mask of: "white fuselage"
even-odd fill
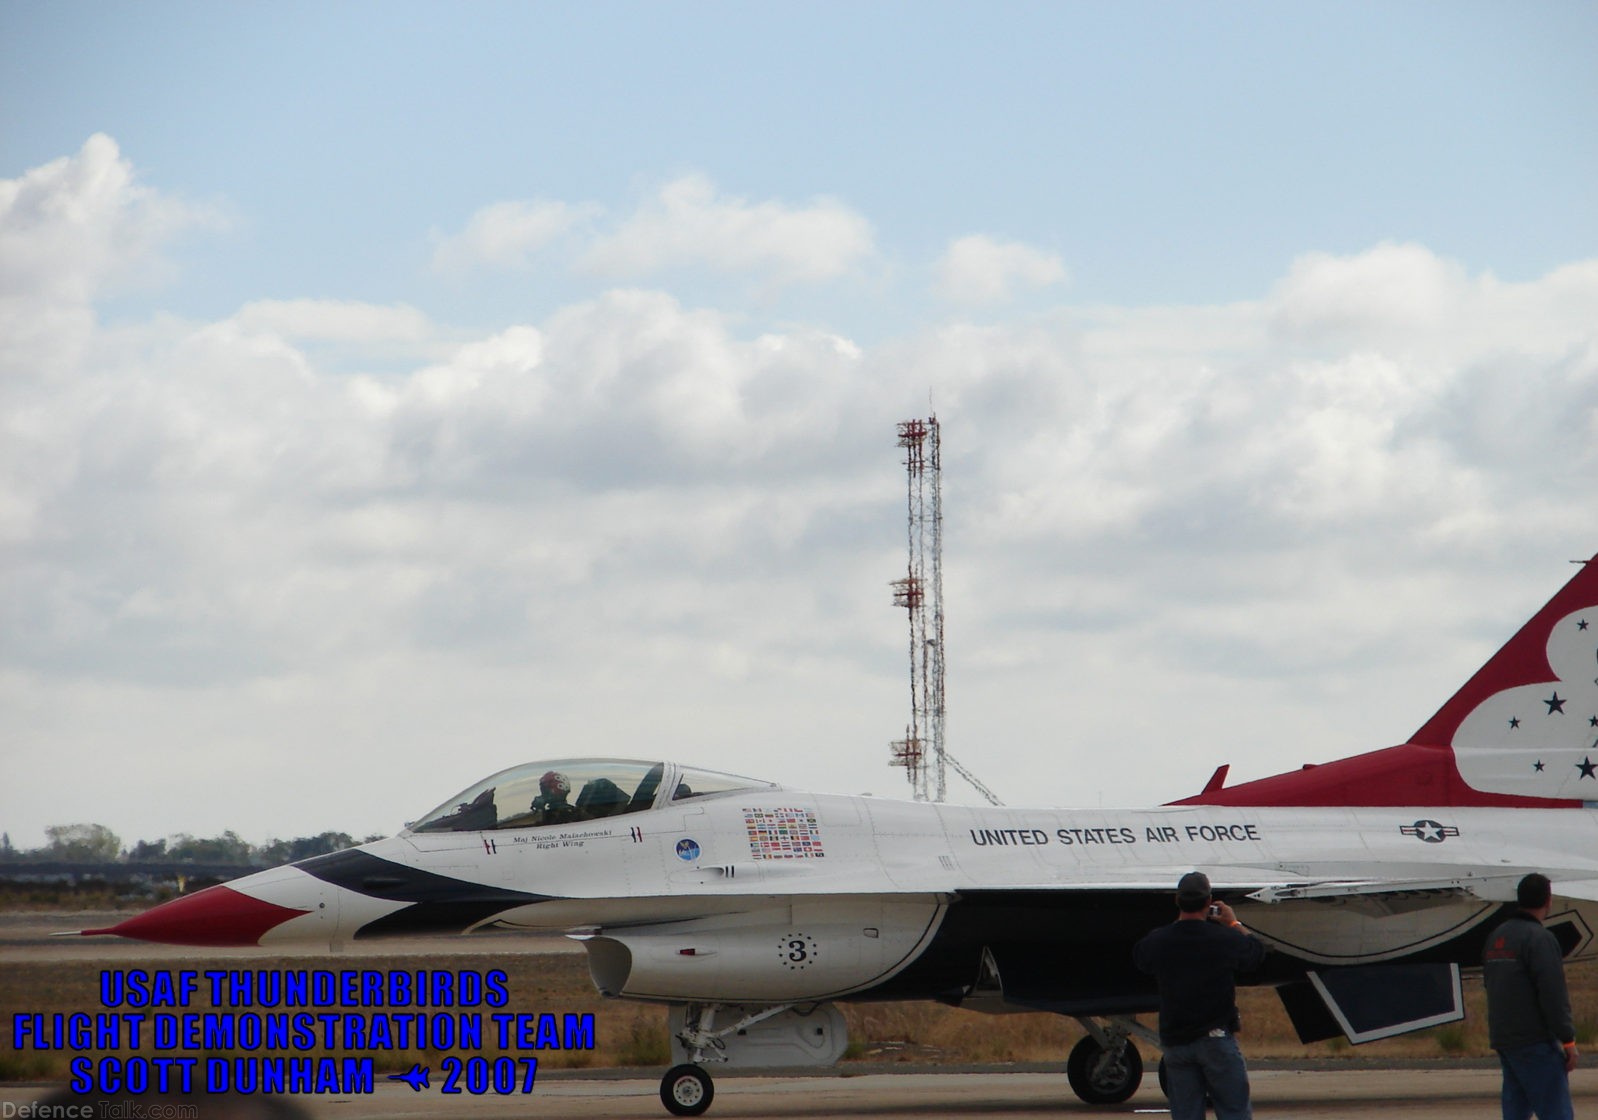
[[[544,930],[608,929],[759,909],[776,903],[856,899],[948,902],[967,892],[1116,890],[1169,891],[1184,871],[1203,870],[1251,928],[1311,961],[1348,963],[1392,959],[1512,900],[1515,879],[1533,869],[1560,881],[1598,881],[1598,811],[1473,808],[1237,808],[1213,806],[1083,810],[962,807],[772,789],[720,796],[621,817],[566,826],[477,832],[405,833],[361,848],[372,856],[453,880],[539,897],[486,914],[472,924]],[[340,940],[407,905],[283,868],[231,883],[234,890],[303,909],[308,889],[319,893],[317,908],[270,931],[264,943],[305,938]],[[1393,898],[1395,881],[1424,902],[1407,906]],[[1386,884],[1380,895],[1361,891],[1363,881]],[[1590,935],[1572,955],[1593,955]]]

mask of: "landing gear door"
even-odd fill
[[[1375,965],[1308,973],[1309,980],[1346,1037],[1355,1044],[1391,1037],[1460,1020],[1465,1017],[1460,969],[1457,964]]]

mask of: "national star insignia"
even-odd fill
[[[1426,843],[1440,843],[1450,837],[1460,836],[1460,831],[1457,827],[1446,825],[1431,819],[1416,820],[1413,825],[1401,825],[1399,829],[1401,834],[1414,837]]]

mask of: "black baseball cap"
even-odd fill
[[[1183,875],[1177,886],[1177,898],[1179,903],[1199,904],[1211,897],[1211,885],[1207,876],[1200,872],[1194,871]]]

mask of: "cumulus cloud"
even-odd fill
[[[438,333],[425,314],[409,306],[387,306],[351,301],[299,299],[254,301],[245,305],[234,317],[234,321],[247,329],[272,333],[291,339],[375,343],[398,341],[419,342],[433,337]]]
[[[859,368],[860,353],[846,341],[818,331],[741,339],[726,316],[687,308],[661,292],[621,290],[563,309],[538,328],[522,327],[462,348],[447,361],[384,384],[393,401],[395,454],[412,468],[465,489],[504,488],[551,478],[582,488],[684,485],[745,470],[765,480],[787,466],[815,467],[837,458],[826,442],[838,429],[837,401]]]
[[[34,273],[30,335],[0,334],[0,710],[16,773],[46,776],[6,790],[7,826],[80,774],[70,819],[102,819],[100,806],[208,803],[219,781],[271,783],[272,769],[317,768],[328,783],[241,819],[184,820],[183,828],[384,829],[450,792],[413,786],[419,768],[458,788],[515,759],[588,753],[662,753],[802,784],[895,792],[881,754],[903,721],[903,622],[886,589],[904,563],[904,477],[892,425],[921,411],[930,386],[942,424],[954,752],[1011,799],[1146,801],[1191,793],[1220,760],[1251,776],[1394,741],[1421,722],[1545,593],[1546,560],[1591,552],[1598,500],[1598,261],[1511,285],[1411,245],[1299,258],[1254,302],[1179,308],[1061,308],[1016,322],[931,326],[867,347],[819,324],[765,330],[658,290],[620,289],[462,338],[410,307],[335,301],[257,301],[215,321],[98,325],[81,303],[135,244],[156,252],[162,202],[102,151],[10,185],[6,246]],[[771,230],[827,228],[829,211],[729,202],[701,183],[681,205],[699,257],[639,217],[638,268],[731,258],[730,230],[754,227],[742,266],[774,275],[823,275],[870,251],[864,223],[809,263]],[[388,814],[351,820],[337,791],[354,782]],[[1104,768],[1106,748],[1145,750],[1159,768]],[[1040,742],[1059,778],[1038,779]]]
[[[861,264],[874,253],[873,231],[867,219],[833,199],[817,199],[800,208],[774,200],[755,202],[721,194],[707,177],[692,174],[667,183],[612,232],[594,241],[583,258],[584,267],[601,275],[633,279],[689,266],[729,273],[752,274],[779,283],[808,283],[836,278]]]
[[[962,304],[994,304],[1010,299],[1017,288],[1035,289],[1061,283],[1068,277],[1060,257],[1017,242],[1002,242],[983,235],[970,235],[952,241],[935,267],[937,292],[941,299]]]
[[[579,230],[603,213],[603,208],[594,203],[571,204],[552,200],[501,201],[478,209],[460,234],[435,236],[433,268],[446,273],[457,273],[476,268],[505,269],[526,269],[541,251],[565,236]]]
[[[1330,334],[1395,329],[1422,334],[1434,334],[1452,309],[1456,312],[1471,283],[1463,268],[1456,262],[1437,257],[1422,246],[1411,244],[1384,244],[1350,257],[1315,252],[1298,257],[1273,292],[1273,308],[1280,330],[1303,338]]]
[[[155,250],[175,233],[193,225],[220,225],[221,218],[214,210],[193,206],[142,188],[115,141],[102,133],[89,137],[79,152],[30,170],[18,179],[0,180],[0,296],[83,303],[108,285],[152,278],[161,266]]]
[[[1526,283],[1504,283],[1489,272],[1470,276],[1462,266],[1419,245],[1384,243],[1364,252],[1343,256],[1312,252],[1297,258],[1268,295],[1269,327],[1281,343],[1303,354],[1315,350],[1377,349],[1429,364],[1441,361],[1452,364],[1498,348],[1538,355],[1539,360],[1565,353],[1591,339],[1583,324],[1598,286],[1598,262],[1577,262]]]

